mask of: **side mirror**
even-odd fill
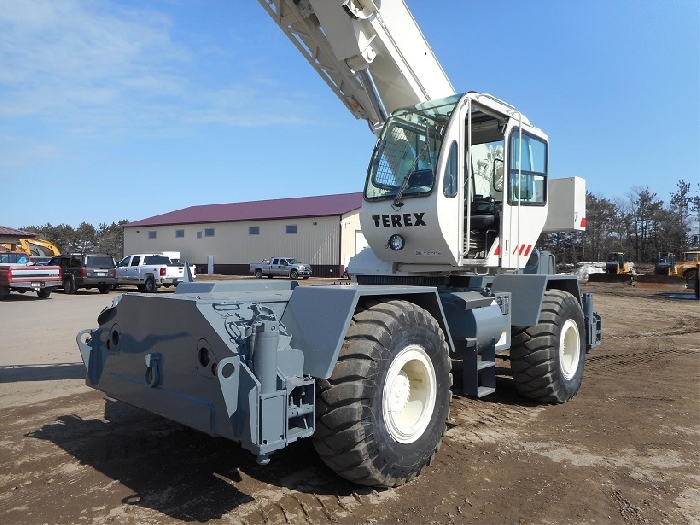
[[[493,187],[496,192],[502,192],[504,184],[504,164],[503,159],[497,159],[494,159],[493,168],[492,179],[493,183]]]

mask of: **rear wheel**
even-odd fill
[[[583,313],[576,299],[570,293],[557,290],[549,290],[544,295],[538,325],[533,327],[513,327],[511,354],[511,367],[516,388],[522,396],[541,402],[554,404],[566,402],[577,394],[582,382],[585,356],[585,325]]]
[[[0,286],[0,301],[6,299],[10,294],[10,288],[7,286]]]
[[[42,290],[38,290],[37,293],[38,297],[42,299],[46,299],[50,297],[51,291],[50,289],[44,289]]]
[[[255,270],[255,277],[259,279],[262,278],[263,274],[261,268],[260,270],[259,268]]]
[[[145,282],[144,285],[144,292],[149,293],[154,293],[158,290],[157,289],[154,278],[152,277],[148,277]]]
[[[65,278],[64,277],[63,285],[63,289],[65,294],[75,294],[77,290],[74,277],[73,276],[69,276]]]
[[[452,379],[448,349],[442,331],[434,318],[425,310],[409,302],[395,300],[376,304],[355,314],[331,377],[326,380],[318,380],[317,417],[314,445],[322,460],[339,475],[358,484],[377,486],[398,486],[418,475],[432,460],[440,446],[448,418]]]

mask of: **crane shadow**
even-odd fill
[[[0,366],[0,383],[9,383],[31,381],[47,381],[71,379],[85,379],[85,366],[81,363],[54,363],[54,364],[20,365]]]
[[[246,503],[255,501],[258,484],[248,478],[262,482],[262,490],[269,490],[270,486],[319,495],[341,496],[370,493],[372,489],[359,487],[339,478],[325,466],[317,456],[309,439],[301,440],[274,454],[268,466],[257,465],[255,457],[230,440],[210,436],[119,401],[105,399],[105,419],[84,419],[74,415],[62,415],[54,422],[28,433],[27,437],[50,441],[80,461],[127,487],[133,493],[123,499],[121,503],[153,509],[178,520],[205,522],[220,518]]]

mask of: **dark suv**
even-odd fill
[[[97,288],[103,295],[117,285],[115,261],[111,256],[106,254],[66,254],[53,257],[48,264],[62,267],[63,273],[63,291],[67,294],[75,294],[78,289],[83,288],[88,289]]]

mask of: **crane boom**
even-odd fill
[[[382,0],[380,9],[373,0],[258,0],[272,18],[327,84],[355,117],[366,120],[377,134],[390,112],[396,109],[433,99],[443,98],[454,93],[454,89],[403,0]]]

